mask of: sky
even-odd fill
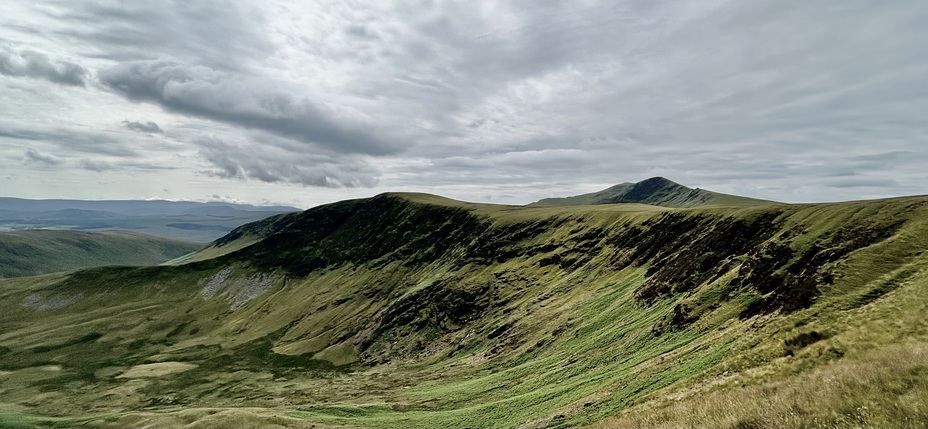
[[[928,2],[917,0],[884,2],[848,0],[758,1],[714,0],[679,2],[631,1],[237,1],[17,1],[5,2],[0,22],[0,195],[30,198],[216,200],[304,207],[392,191],[432,193],[467,201],[524,204],[546,197],[573,195],[660,175],[690,187],[787,202],[841,201],[928,193]]]

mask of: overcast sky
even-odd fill
[[[680,2],[630,1],[392,2],[382,1],[197,1],[169,2],[11,1],[0,15],[0,195],[32,198],[233,200],[254,203],[284,203],[302,207],[389,191],[421,191],[472,201],[523,204],[542,198],[594,191],[616,184],[660,175],[688,186],[789,202],[832,201],[928,193],[928,1],[718,0]]]

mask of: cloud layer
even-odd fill
[[[101,176],[150,171],[172,184],[171,195],[213,195],[211,188],[255,186],[289,204],[294,184],[314,203],[389,190],[421,190],[461,198],[523,203],[543,197],[590,191],[617,183],[661,175],[691,186],[784,201],[839,200],[928,192],[928,124],[921,113],[928,110],[928,26],[928,3],[813,0],[785,7],[777,1],[705,0],[683,4],[640,1],[532,2],[294,2],[282,0],[266,3],[218,0],[197,2],[13,5],[0,21],[0,116],[0,169],[73,168]]]
[[[100,71],[100,82],[132,100],[155,103],[167,110],[192,115],[247,128],[258,129],[324,147],[349,153],[387,154],[397,149],[383,140],[372,130],[372,123],[366,115],[356,109],[317,102],[295,95],[296,88],[287,88],[278,83],[228,73],[202,66],[190,66],[169,59],[123,63]]]
[[[25,50],[17,52],[10,49],[0,49],[0,74],[17,77],[22,76],[47,80],[58,84],[76,86],[85,86],[89,73],[83,66],[67,61],[53,61],[46,55],[35,51]]]
[[[343,187],[370,187],[376,184],[371,166],[362,160],[351,157],[318,155],[311,152],[288,150],[285,145],[265,144],[257,145],[251,140],[233,142],[210,136],[196,141],[200,154],[215,167],[209,173],[219,178],[253,179],[269,183],[288,182],[311,186],[334,188]]]

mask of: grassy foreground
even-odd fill
[[[461,427],[888,427],[927,426],[928,322],[924,319],[928,292],[928,197],[850,203],[673,210],[641,205],[524,208],[461,203],[428,195],[405,194],[339,203],[242,227],[184,265],[142,268],[104,268],[0,281],[0,427]]]

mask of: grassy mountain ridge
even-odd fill
[[[92,232],[61,230],[32,230],[26,231],[0,233],[0,278],[26,276],[106,265],[154,265],[165,261],[200,249],[202,244],[183,240],[169,239],[122,231]]]
[[[916,197],[851,203],[670,209],[634,204],[569,207],[511,207],[463,203],[420,194],[386,194],[372,198],[337,203],[252,224],[213,245],[213,257],[167,267],[94,269],[56,275],[0,281],[0,421],[28,425],[177,426],[221,427],[231,422],[302,427],[314,425],[380,427],[647,426],[777,426],[798,412],[811,426],[921,426],[928,418],[921,401],[928,389],[920,374],[928,365],[920,350],[928,340],[928,327],[921,313],[927,284],[928,198]],[[798,381],[834,379],[853,386],[850,369],[863,367],[889,353],[910,357],[906,364],[886,365],[846,402],[806,395],[809,403],[771,403],[764,408],[717,406],[741,393],[771,392],[764,400],[816,390]],[[714,415],[678,412],[677,402],[716,410]],[[867,404],[867,414],[848,404]]]
[[[710,206],[741,206],[775,204],[775,202],[751,198],[718,193],[701,189],[692,189],[674,182],[662,177],[655,177],[635,183],[622,183],[597,192],[562,198],[546,198],[530,204],[540,206],[562,206],[604,204],[633,203],[651,204],[664,207],[679,208],[688,208]]]

